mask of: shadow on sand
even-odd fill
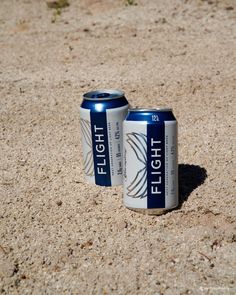
[[[183,164],[179,164],[179,204],[178,209],[181,208],[182,204],[186,201],[190,195],[192,191],[202,184],[203,184],[205,180],[207,177],[207,173],[206,169],[197,165]]]

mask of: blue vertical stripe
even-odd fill
[[[110,164],[109,157],[108,135],[107,130],[107,123],[106,112],[94,112],[90,111],[91,125],[92,138],[93,150],[94,166],[95,176],[95,184],[103,186],[111,186]]]
[[[165,126],[163,121],[153,124],[147,124],[147,208],[165,208],[165,143]]]

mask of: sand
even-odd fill
[[[219,0],[206,1],[150,0],[136,0],[137,5],[125,5],[126,1],[70,0],[70,6],[61,10],[61,14],[47,7],[45,1],[21,0],[0,0],[0,125],[0,293],[5,294],[173,294],[236,294],[235,199],[235,147],[236,31],[236,2]],[[89,185],[84,181],[81,150],[79,120],[79,108],[83,92],[99,88],[118,88],[124,90],[128,99],[133,106],[153,107],[162,106],[172,107],[179,123],[180,207],[159,217],[138,214],[122,207],[122,186],[107,188]]]

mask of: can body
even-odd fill
[[[105,186],[119,185],[122,184],[123,167],[122,163],[123,151],[123,132],[122,127],[123,121],[127,114],[128,110],[128,103],[124,95],[124,92],[117,90],[98,90],[84,94],[82,103],[80,109],[80,117],[82,140],[83,155],[85,176],[89,183]]]
[[[124,172],[124,205],[129,208],[149,214],[160,214],[167,210],[178,206],[178,169],[177,146],[177,122],[171,110],[172,109],[131,109],[128,114],[123,124]]]

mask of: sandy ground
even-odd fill
[[[236,2],[219,0],[206,1],[150,0],[137,0],[137,5],[125,5],[125,1],[70,0],[70,6],[61,10],[61,15],[55,15],[55,10],[47,8],[45,1],[21,0],[0,0],[0,191],[1,195],[0,218],[0,293],[5,294],[87,294],[236,294],[235,219],[235,169],[233,165],[235,144],[236,34]],[[163,105],[172,107],[179,122],[180,203],[179,209],[158,217],[141,215],[125,209],[122,204],[122,187],[104,188],[86,184],[83,177],[79,122],[79,107],[83,92],[103,87],[124,89],[132,106],[158,106]]]

